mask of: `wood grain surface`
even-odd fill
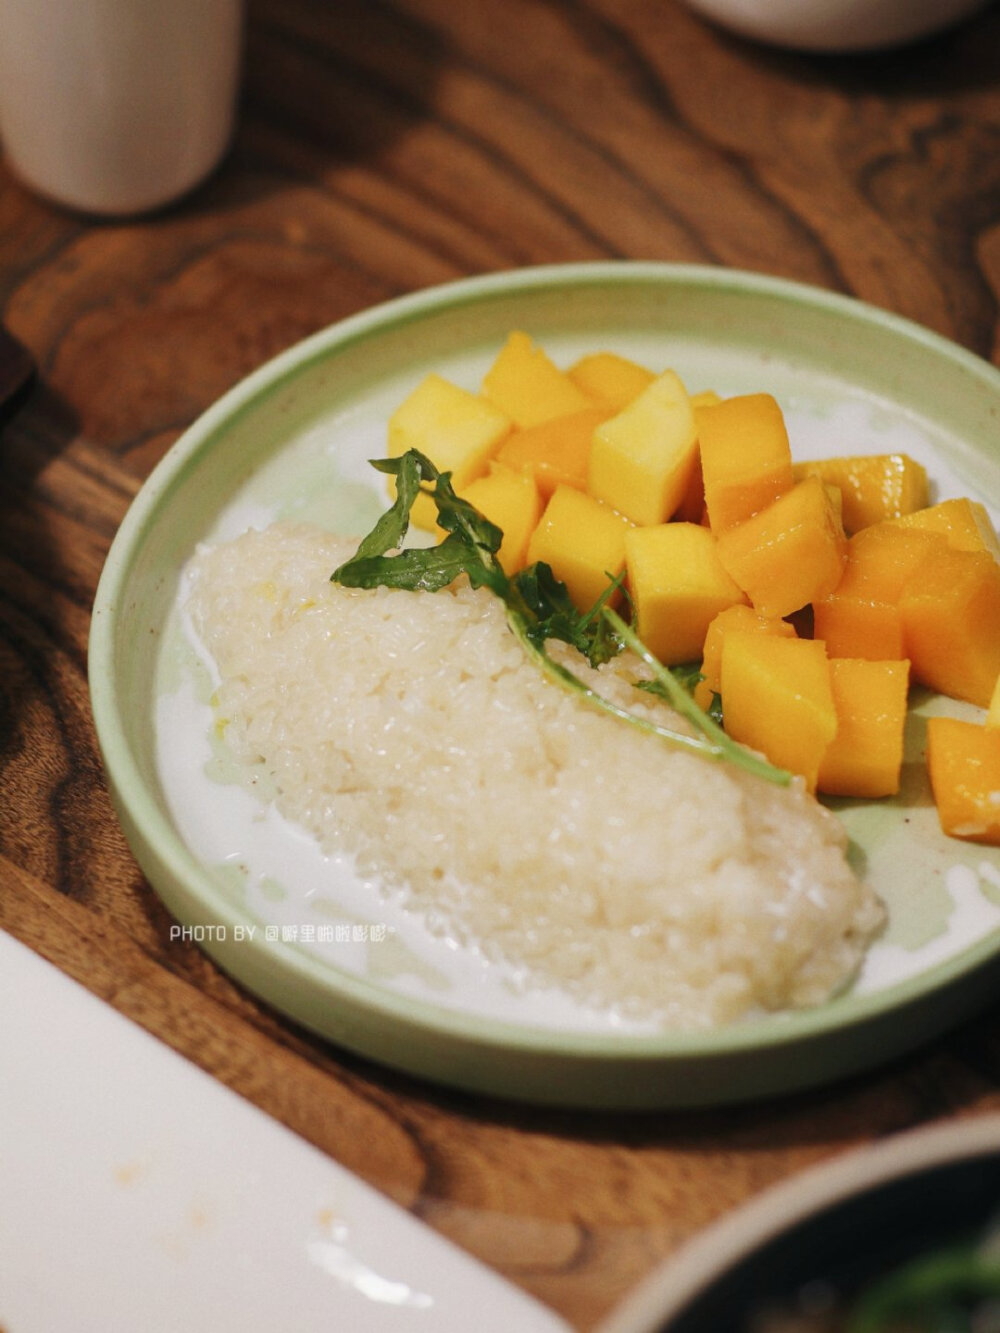
[[[531,264],[616,257],[716,263],[811,282],[913,318],[985,357],[1000,360],[1000,12],[995,5],[959,29],[902,51],[853,57],[788,54],[726,37],[669,0],[251,0],[239,132],[226,163],[198,193],[154,217],[113,222],[77,217],[31,195],[0,166],[0,313],[37,362],[38,384],[0,433],[0,925],[144,1027],[586,1330],[683,1239],[772,1182],[855,1144],[933,1119],[1000,1108],[1000,1014],[992,1012],[892,1067],[821,1092],[730,1111],[624,1116],[535,1111],[447,1093],[383,1070],[310,1037],[232,985],[195,946],[169,942],[169,918],[133,862],[110,806],[87,702],[86,643],[95,584],[116,528],[142,481],[179,432],[237,379],[306,334],[388,297],[466,275]]]

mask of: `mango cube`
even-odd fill
[[[678,521],[687,521],[709,526],[704,487],[704,481],[699,447],[688,485],[674,516]],[[690,396],[690,403],[697,416],[697,408],[713,405],[722,401],[719,394],[713,390],[703,390]]]
[[[865,455],[796,462],[793,470],[796,482],[810,476],[818,476],[824,483],[836,486],[843,495],[843,518],[845,531],[851,534],[880,521],[893,519],[928,505],[928,485],[926,472],[922,465],[905,454]]]
[[[988,708],[1000,669],[1000,566],[987,552],[957,550],[947,547],[942,551],[935,551],[915,569],[905,586],[900,602],[906,652],[911,662],[914,678],[934,690]]]
[[[744,600],[740,590],[719,563],[714,537],[708,529],[696,524],[674,522],[655,526],[633,528],[626,534],[625,549],[628,585],[633,604],[636,632],[649,649],[665,664],[672,665],[700,660],[708,627],[720,611]]]
[[[626,535],[631,526],[627,519],[591,496],[572,487],[560,485],[552,494],[529,541],[526,562],[530,564],[540,561],[548,564],[557,578],[564,583],[575,606],[582,611],[588,611],[608,587],[609,577],[617,577],[624,567]]]
[[[876,660],[900,660],[905,658],[902,621],[898,603],[905,580],[929,548],[921,537],[912,539],[882,525],[867,529],[847,543],[845,564],[840,582],[830,595],[813,603],[814,636],[825,641],[829,657]]]
[[[695,411],[708,515],[713,531],[720,535],[764,509],[792,488],[793,480],[790,447],[783,415],[777,401],[769,394],[760,393],[732,397],[713,404],[698,407]]]
[[[388,425],[388,452],[390,457],[398,457],[412,448],[420,450],[442,471],[451,471],[453,487],[459,490],[476,477],[485,473],[489,457],[510,430],[512,424],[508,416],[483,399],[432,373],[415,388],[391,415]],[[411,512],[412,523],[429,531],[436,530],[436,507],[429,497],[419,496]],[[395,495],[394,478],[390,478],[390,492]]]
[[[842,491],[837,487],[824,482],[824,488],[831,503],[831,508],[836,521],[842,529],[844,526],[844,499]]]
[[[904,588],[914,573],[930,556],[947,551],[947,542],[941,534],[887,522],[869,527],[852,536],[847,545],[847,553],[843,576],[837,590],[864,593],[878,600],[898,605]]]
[[[525,565],[529,540],[541,517],[543,503],[538,488],[530,474],[517,471],[492,463],[488,474],[469,483],[461,494],[491,522],[501,529],[504,535],[498,554],[499,563],[507,574],[514,574]]]
[[[989,514],[983,504],[964,497],[943,501],[893,520],[892,525],[941,534],[954,549],[987,551],[1000,561],[1000,541]]]
[[[885,522],[864,529],[849,540],[843,575],[834,593],[814,604],[814,635],[825,641],[830,658],[862,658],[875,661],[903,659],[907,657],[900,600],[907,581],[929,554],[947,549],[944,538],[939,534]]]
[[[741,603],[724,609],[712,620],[705,635],[701,671],[703,678],[695,688],[694,698],[705,709],[711,704],[712,696],[721,692],[721,659],[725,636],[732,631],[742,631],[792,638],[796,637],[796,631],[788,621],[762,616],[750,606]]]
[[[558,485],[570,485],[581,490],[586,489],[592,438],[596,429],[609,415],[607,409],[591,407],[565,416],[556,417],[531,427],[515,430],[502,444],[496,454],[496,461],[506,466],[530,473],[543,496],[547,499]]]
[[[652,371],[618,354],[607,352],[600,352],[583,357],[568,369],[568,375],[579,388],[592,400],[609,408],[611,412],[618,412],[634,400],[656,377]]]
[[[592,402],[567,374],[559,369],[542,349],[536,346],[527,334],[517,331],[511,333],[482,382],[482,395],[520,427],[527,427],[592,406]]]
[[[931,717],[927,725],[927,757],[929,776],[942,830],[949,836],[983,844],[1000,845],[1000,730],[949,717]]]
[[[695,460],[687,486],[673,517],[678,521],[697,523],[709,527],[704,495],[704,484],[700,458],[700,454],[696,452]]]
[[[1000,676],[998,676],[991,698],[985,723],[987,727],[1000,729]]]
[[[905,656],[902,616],[897,604],[874,598],[861,591],[837,588],[830,596],[815,603],[813,607],[814,636],[826,643],[828,655],[832,658],[857,658],[875,661],[902,660]]]
[[[697,450],[694,415],[684,386],[675,373],[669,370],[652,382],[631,404],[596,428],[592,442],[587,486],[591,494],[621,512],[636,524],[651,525],[662,523],[674,513],[685,494],[696,462]]]
[[[746,631],[733,631],[724,637],[721,664],[721,695],[725,729],[732,738],[766,755],[771,762],[803,777],[809,790],[815,792],[822,758],[836,734],[838,724],[829,664],[821,641],[765,635]]]
[[[809,478],[795,486],[757,514],[718,536],[718,553],[722,564],[761,614],[781,618],[831,594],[840,582],[846,556],[846,541],[823,485],[818,478]]]
[[[829,661],[831,684],[837,716],[837,732],[821,758],[817,781],[818,790],[831,795],[866,798],[878,798],[893,795],[899,790],[908,694],[909,663],[905,661],[878,661],[844,658]]]

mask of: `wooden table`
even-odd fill
[[[67,214],[35,198],[0,169],[0,306],[5,322],[37,358],[40,383],[0,436],[0,765],[0,924],[122,1012],[584,1329],[687,1237],[772,1182],[854,1145],[922,1122],[1000,1107],[1000,1022],[992,1012],[894,1066],[831,1089],[770,1104],[704,1113],[602,1116],[523,1109],[441,1091],[366,1063],[307,1035],[237,989],[196,947],[168,941],[169,918],[133,862],[109,804],[89,711],[85,671],[89,613],[103,559],[127,505],[163,451],[202,410],[243,375],[304,335],[387,297],[469,274],[540,263],[623,257],[718,264],[775,274],[846,292],[921,322],[987,358],[1000,358],[1000,11],[995,6],[959,30],[904,52],[851,58],[807,56],[754,47],[709,28],[674,0],[392,0],[388,1],[251,0],[242,120],[234,149],[220,172],[192,198],[151,219],[103,223]]]

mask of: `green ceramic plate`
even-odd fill
[[[1000,504],[1000,372],[921,328],[847,299],[781,281],[719,269],[643,264],[544,267],[465,281],[397,300],[325,330],[272,361],[227,394],[177,442],[142,489],[112,546],[94,609],[90,663],[94,716],[117,809],[139,864],[178,922],[176,935],[197,939],[225,970],[278,1009],[337,1043],[392,1066],[463,1088],[522,1099],[582,1106],[650,1107],[743,1100],[830,1080],[888,1059],[947,1028],[995,995],[1000,977],[1000,860],[995,852],[943,839],[921,775],[923,718],[948,704],[921,698],[908,734],[904,790],[895,802],[839,802],[857,864],[889,904],[890,926],[853,991],[809,1013],[768,1018],[698,1036],[625,1029],[601,1015],[582,1015],[552,995],[520,994],[480,959],[435,950],[397,927],[390,906],[373,916],[368,897],[288,829],[285,846],[246,833],[269,824],[209,741],[208,679],[183,634],[177,608],[183,568],[198,543],[232,535],[280,516],[305,519],[348,534],[365,531],[383,503],[380,483],[364,461],[384,452],[385,421],[398,402],[431,369],[473,389],[510,329],[525,328],[560,364],[602,347],[679,372],[690,390],[772,391],[786,410],[795,456],[903,450],[926,462],[939,495],[968,494]]]

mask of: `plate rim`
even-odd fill
[[[312,364],[384,329],[412,323],[437,313],[490,299],[578,285],[687,285],[777,299],[883,329],[904,341],[918,342],[983,381],[1000,402],[1000,371],[975,353],[910,320],[850,296],[784,278],[722,267],[627,260],[542,265],[455,280],[396,297],[330,324],[289,347],[241,379],[196,418],[164,455],[133,499],[111,545],[97,587],[88,645],[88,675],[95,730],[115,806],[131,849],[154,890],[175,916],[187,911],[196,897],[203,922],[210,906],[213,921],[231,927],[254,921],[222,896],[206,870],[156,804],[135,761],[115,695],[115,611],[126,591],[129,572],[159,507],[212,444],[217,431]],[[920,1002],[976,972],[1000,952],[999,929],[922,972],[879,991],[837,996],[820,1006],[698,1032],[617,1033],[547,1028],[453,1009],[388,989],[384,984],[347,972],[280,941],[242,940],[238,961],[254,966],[234,968],[232,951],[207,942],[201,946],[228,972],[269,1003],[242,973],[278,969],[285,987],[304,982],[319,986],[328,1005],[349,1000],[377,1021],[400,1023],[421,1037],[534,1056],[554,1054],[566,1060],[652,1063],[667,1068],[677,1060],[715,1061],[793,1046],[876,1022]],[[282,1010],[333,1040],[351,1044],[282,1004]],[[171,887],[165,892],[159,877],[166,875]],[[370,1056],[370,1046],[354,1047]]]

